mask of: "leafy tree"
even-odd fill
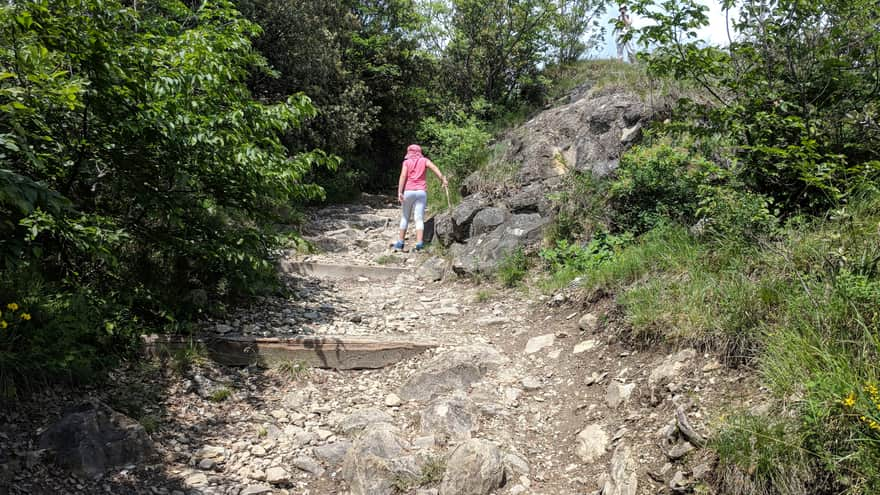
[[[443,74],[448,87],[453,88],[461,101],[468,102],[480,97],[491,103],[504,104],[513,103],[543,84],[540,78],[540,65],[547,50],[548,38],[554,11],[550,0],[454,0],[453,30],[444,61]]]
[[[740,11],[739,18],[732,23],[731,43],[726,48],[709,46],[697,38],[697,29],[708,25],[707,8],[693,0],[667,0],[656,6],[650,1],[636,2],[635,11],[657,22],[641,31],[642,40],[658,46],[647,59],[653,73],[694,80],[702,86],[713,101],[707,105],[699,104],[694,108],[705,121],[691,131],[733,133],[740,145],[737,155],[742,163],[742,178],[756,191],[774,198],[788,212],[803,208],[819,210],[846,198],[851,191],[866,183],[876,183],[880,170],[878,147],[880,136],[878,92],[880,85],[880,33],[877,29],[879,15],[875,1],[724,0],[722,7]]]
[[[599,18],[606,12],[606,2],[602,0],[556,0],[554,7],[554,14],[549,33],[550,39],[549,44],[551,53],[557,64],[566,64],[574,62],[582,58],[585,53],[599,44],[604,36],[604,30],[599,23]]]
[[[268,71],[265,60],[253,51],[249,39],[260,31],[223,0],[204,2],[194,9],[175,1],[147,1],[127,6],[114,1],[70,0],[32,0],[0,6],[0,252],[4,274],[0,282],[0,300],[13,301],[28,297],[39,327],[15,343],[0,335],[0,358],[16,355],[31,367],[51,364],[28,359],[48,344],[94,346],[123,322],[129,326],[138,319],[167,321],[205,308],[211,295],[230,296],[258,291],[275,283],[270,257],[278,243],[270,227],[284,207],[321,196],[321,188],[303,179],[315,163],[335,163],[319,151],[292,156],[279,137],[315,113],[307,97],[299,95],[271,105],[254,101],[245,83],[251,70]],[[68,346],[50,363],[63,367],[77,350]],[[0,376],[9,363],[0,359]],[[62,337],[76,333],[75,343]],[[104,318],[106,326],[91,323]]]

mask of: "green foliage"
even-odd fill
[[[224,401],[231,397],[232,393],[230,389],[225,387],[222,387],[217,389],[210,394],[208,398],[211,402],[219,403]]]
[[[692,101],[693,114],[698,117],[690,128],[697,133],[725,132],[736,138],[744,184],[757,193],[771,198],[788,215],[805,208],[815,212],[836,204],[867,183],[876,183],[878,176],[878,144],[880,140],[876,88],[880,79],[880,60],[875,55],[880,47],[880,35],[875,26],[876,3],[869,0],[847,1],[834,0],[765,2],[730,0],[723,2],[723,9],[738,9],[739,15],[733,22],[734,41],[726,48],[708,46],[697,37],[697,31],[708,24],[708,7],[693,0],[668,0],[656,6],[654,1],[645,0],[635,2],[633,11],[655,21],[639,32],[641,41],[658,45],[646,58],[650,73],[695,81],[712,97],[712,101]]]
[[[181,2],[146,2],[133,9],[117,2],[39,1],[14,2],[0,8],[0,256],[4,271],[25,274],[40,285],[35,292],[22,276],[11,277],[2,289],[13,299],[32,297],[43,326],[19,338],[13,357],[42,366],[49,374],[78,373],[91,362],[96,366],[106,358],[105,347],[144,324],[167,324],[211,309],[211,302],[272,288],[275,274],[269,259],[279,242],[271,227],[281,209],[322,196],[321,188],[304,180],[313,165],[337,163],[319,151],[293,156],[279,138],[316,112],[302,94],[270,105],[254,101],[245,83],[250,73],[269,73],[265,60],[253,51],[249,39],[260,31],[223,0],[204,3],[193,9]]]
[[[720,455],[719,484],[724,493],[735,495],[779,494],[790,495],[804,495],[815,492],[815,461],[802,447],[803,439],[797,424],[789,420],[749,415],[736,415],[725,420],[725,428],[712,442],[711,447]]]
[[[616,180],[610,184],[608,200],[615,212],[614,223],[617,230],[631,230],[637,233],[645,232],[667,218],[690,224],[695,220],[698,204],[697,192],[706,175],[718,168],[700,156],[681,148],[676,148],[666,144],[659,144],[648,147],[636,147],[621,157]]]
[[[273,368],[278,374],[292,381],[296,381],[308,376],[310,372],[310,367],[306,362],[299,360],[286,360],[276,364]]]
[[[555,247],[542,249],[539,254],[540,257],[551,271],[557,272],[566,270],[570,270],[579,273],[587,272],[614,258],[616,251],[632,241],[632,234],[613,235],[602,232],[596,232],[588,243],[582,246],[569,243],[566,239],[557,240]]]
[[[475,170],[488,160],[488,149],[487,144],[491,136],[484,131],[475,117],[459,113],[449,121],[440,121],[433,117],[429,117],[421,122],[418,137],[425,153],[442,171],[449,181],[450,201],[457,203],[460,198],[459,186],[469,173]],[[429,178],[428,196],[431,206],[437,209],[441,209],[446,206],[446,193],[439,182]]]
[[[513,287],[523,280],[527,274],[529,266],[528,259],[521,247],[520,248],[508,254],[499,264],[496,273],[497,280],[507,287]]]

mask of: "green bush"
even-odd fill
[[[465,178],[487,161],[490,151],[487,144],[491,135],[482,129],[481,125],[475,117],[458,113],[449,121],[440,121],[431,116],[422,121],[418,134],[418,138],[422,144],[423,151],[442,171],[449,181],[449,190],[454,205],[460,198],[460,186]],[[438,181],[429,180],[428,191],[430,205],[440,210],[446,206],[445,192]]]
[[[613,221],[616,231],[646,232],[667,218],[686,224],[694,223],[698,206],[698,191],[706,176],[718,168],[710,162],[686,150],[661,143],[648,147],[635,147],[621,157],[616,176],[609,188],[608,201],[614,212]]]
[[[513,287],[523,280],[528,272],[529,265],[528,260],[522,248],[520,248],[506,255],[499,264],[496,272],[496,276],[500,283],[507,287]]]
[[[699,206],[695,214],[705,223],[701,227],[702,232],[723,242],[743,242],[752,243],[766,236],[776,228],[778,223],[778,211],[773,208],[773,199],[740,187],[726,185],[700,185],[699,190]]]

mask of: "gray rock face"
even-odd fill
[[[518,248],[536,243],[542,238],[543,229],[551,220],[538,214],[517,214],[510,217],[508,221],[500,225],[490,233],[469,239],[468,243],[453,249],[454,260],[453,269],[456,273],[463,274],[490,273],[494,272],[501,261]]]
[[[451,350],[438,356],[406,381],[401,387],[398,394],[403,401],[414,400],[428,400],[436,396],[457,390],[465,390],[473,383],[480,380],[488,371],[506,362],[506,358],[493,348],[484,346],[471,346]]]
[[[471,432],[477,428],[476,406],[465,397],[440,397],[430,402],[420,414],[420,428],[423,435],[433,435],[456,440],[470,438]]]
[[[505,209],[496,207],[489,207],[478,212],[473,218],[470,229],[470,237],[475,237],[494,230],[498,226],[505,222],[509,214]]]
[[[564,176],[575,171],[601,177],[615,171],[621,153],[641,138],[641,131],[651,118],[651,110],[637,95],[621,92],[605,93],[586,89],[568,104],[547,110],[504,136],[498,144],[502,152],[489,167],[499,167],[499,179],[486,180],[485,172],[476,172],[464,180],[463,191],[472,193],[444,220],[448,224],[438,228],[438,235],[446,246],[459,245],[453,252],[453,267],[457,274],[492,273],[497,267],[498,261],[516,248],[533,244],[540,238],[541,228],[553,219],[555,206],[548,196],[564,187]],[[522,217],[535,214],[538,219]]]
[[[466,237],[473,219],[487,204],[487,200],[483,195],[478,193],[467,197],[457,206],[453,209],[451,217],[454,229],[457,234],[459,239]]]
[[[504,466],[502,454],[494,444],[484,440],[472,439],[459,445],[452,453],[447,463],[447,467],[440,488],[440,495],[485,495],[500,487],[504,480]]]
[[[342,477],[349,483],[351,495],[392,495],[395,491],[394,480],[404,477],[417,477],[419,473],[417,464],[412,457],[405,454],[409,447],[396,428],[386,423],[380,423],[367,428],[351,447],[345,457],[342,470]]]
[[[73,472],[89,477],[97,477],[109,469],[130,464],[136,464],[151,456],[154,452],[153,444],[143,427],[135,421],[114,411],[104,404],[95,401],[83,404],[71,411],[50,427],[40,436],[38,444],[40,449],[49,449],[53,452],[57,463]]]
[[[440,244],[444,246],[448,246],[457,241],[451,214],[449,213],[442,213],[434,217],[434,232]]]

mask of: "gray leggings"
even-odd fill
[[[410,215],[414,210],[415,230],[424,230],[424,214],[427,202],[427,193],[423,190],[407,190],[404,194],[404,199],[403,203],[402,216],[400,224],[400,230],[407,230]]]

